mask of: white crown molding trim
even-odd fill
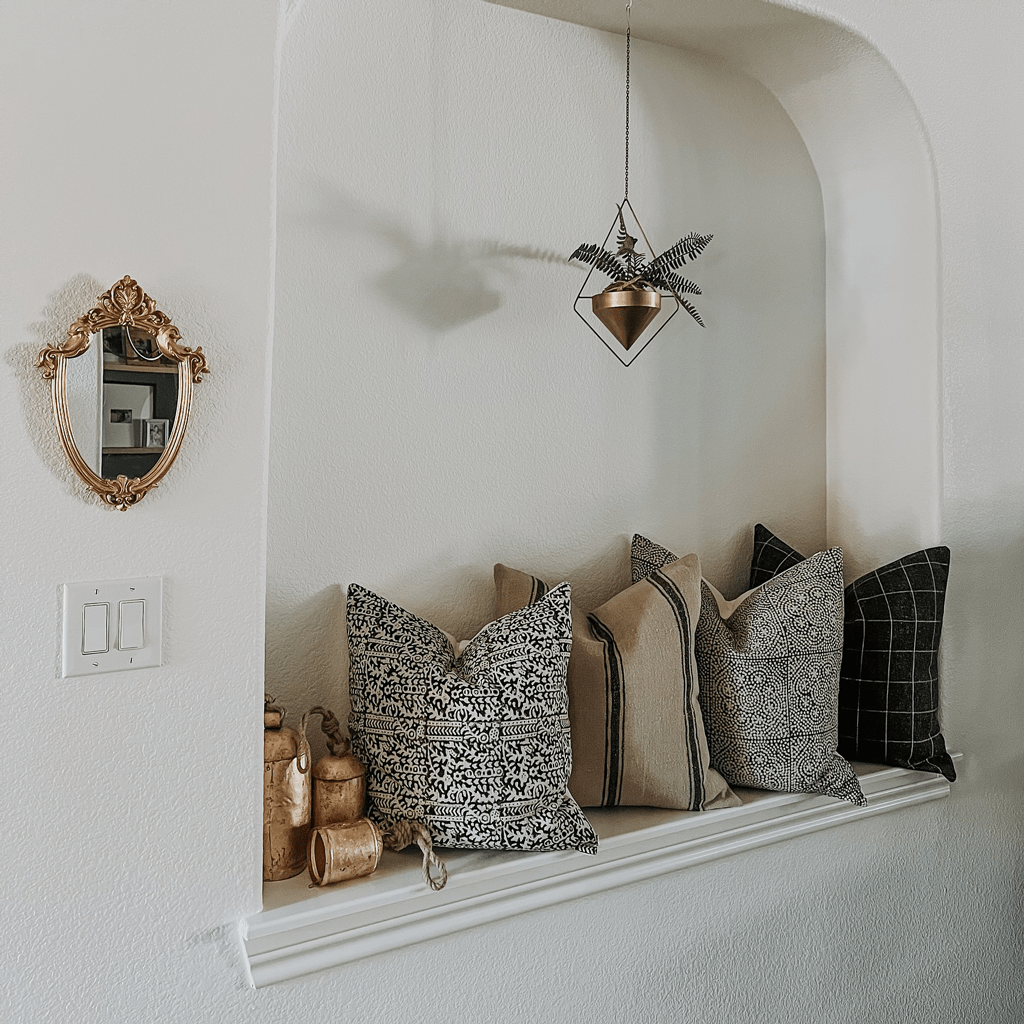
[[[264,910],[246,920],[244,944],[252,985],[262,987],[569,900],[670,873],[687,867],[947,796],[951,787],[943,776],[897,768],[854,764],[868,803],[863,808],[827,797],[738,790],[743,806],[698,814],[631,807],[588,811],[600,838],[599,854],[441,851],[450,873],[446,888],[434,893],[422,882],[419,851],[387,852],[374,876],[322,889],[309,888],[305,873],[287,881],[264,884]]]

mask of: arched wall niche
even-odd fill
[[[845,546],[848,577],[939,537],[941,491],[941,425],[938,212],[931,149],[914,102],[890,64],[869,41],[820,10],[781,0],[636,0],[630,16],[634,37],[703,52],[760,81],[780,102],[804,140],[820,180],[826,225],[826,369],[827,541]],[[487,0],[546,16],[620,34],[625,26],[622,0]]]

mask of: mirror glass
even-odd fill
[[[167,444],[175,420],[178,401],[178,363],[160,353],[153,336],[121,326],[105,328],[90,335],[89,350],[68,363],[67,380],[68,405],[76,448],[94,473],[107,479],[143,477],[153,469]]]
[[[180,344],[180,332],[128,276],[100,297],[98,306],[79,317],[68,329],[68,338],[62,346],[43,348],[37,363],[52,382],[52,403],[60,439],[76,472],[109,504],[123,510],[135,503],[163,477],[176,455],[187,425],[192,387],[209,370],[201,348],[193,350]]]

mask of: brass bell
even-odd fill
[[[327,741],[329,754],[321,758],[313,768],[312,815],[315,828],[362,818],[366,809],[366,768],[352,753],[350,740],[343,735],[339,721],[332,711],[322,706],[311,708],[307,715],[321,715],[321,728]]]
[[[284,711],[267,695],[264,712],[263,830],[263,879],[273,881],[285,879],[300,873],[306,865],[306,847],[310,824],[311,797],[310,766],[310,751],[305,735],[305,718],[298,731],[283,725]]]
[[[351,752],[351,743],[346,738],[341,745],[333,745],[336,751],[319,759],[313,769],[313,781],[312,814],[314,828],[358,819],[364,814],[366,806],[366,788],[365,767]]]
[[[656,317],[661,308],[662,301],[660,293],[654,289],[640,288],[624,289],[613,285],[592,297],[592,307],[594,314],[627,351]]]
[[[309,836],[307,859],[308,872],[313,886],[323,886],[373,873],[379,864],[384,848],[382,834],[375,824],[366,817],[314,827]]]

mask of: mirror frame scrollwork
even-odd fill
[[[77,475],[110,506],[123,512],[136,504],[157,485],[173,464],[187,429],[194,387],[210,369],[201,346],[193,350],[180,344],[181,335],[171,321],[131,277],[125,276],[98,298],[98,305],[72,322],[63,345],[43,347],[35,363],[42,371],[43,378],[51,381],[51,403],[61,445]],[[135,328],[153,338],[161,355],[177,364],[178,396],[173,425],[161,454],[154,466],[142,477],[130,478],[120,474],[114,481],[97,475],[82,457],[74,439],[67,396],[67,360],[81,355],[89,349],[91,335],[104,329],[117,326]]]

